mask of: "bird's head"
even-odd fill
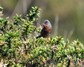
[[[45,20],[43,24],[43,28],[46,28],[47,31],[51,32],[52,28],[52,26],[49,20]]]

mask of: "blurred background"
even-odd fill
[[[66,39],[69,38],[71,40],[75,39],[79,39],[80,41],[84,43],[83,39],[84,41],[84,0],[0,0],[0,5],[4,8],[3,12],[4,16],[2,17],[8,17],[9,15],[10,19],[14,18],[12,17],[17,14],[22,14],[20,15],[24,16],[28,13],[30,8],[33,6],[39,6],[37,7],[41,8],[41,15],[38,21],[40,23],[44,22],[43,21],[43,20],[48,19],[50,20],[53,26],[52,38],[53,37],[57,35],[60,35]]]

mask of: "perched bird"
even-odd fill
[[[40,35],[35,38],[45,37],[43,38],[48,37],[52,30],[52,26],[49,20],[45,20],[42,26],[42,29]]]

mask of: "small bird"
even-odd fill
[[[48,37],[52,30],[52,26],[49,20],[45,20],[42,26],[42,29],[40,35],[35,38],[45,37],[43,38]]]

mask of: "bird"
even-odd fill
[[[44,21],[42,25],[42,29],[40,35],[39,35],[35,38],[40,38],[41,37],[45,38],[49,36],[52,30],[52,26],[50,21],[48,20],[44,20]]]

